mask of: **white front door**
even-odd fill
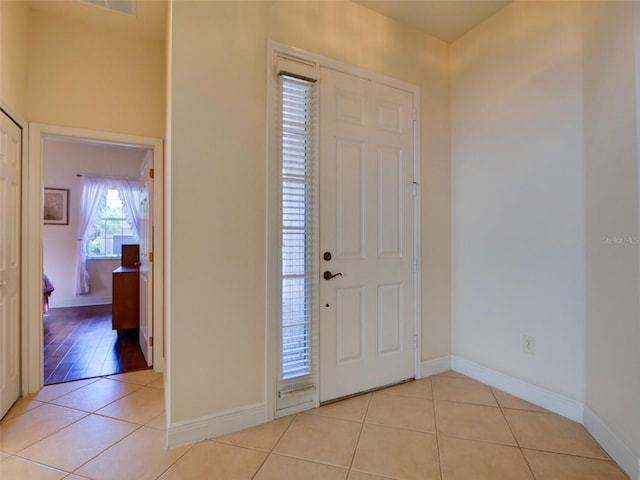
[[[326,401],[414,377],[414,160],[413,93],[329,69],[323,68],[321,72],[320,93],[320,322],[320,401]],[[335,277],[326,280],[322,273]]]
[[[140,181],[140,254],[139,325],[139,343],[148,366],[152,366],[153,356],[152,336],[153,332],[153,263],[150,258],[153,242],[152,202],[153,194],[153,180],[150,173],[153,167],[153,151],[149,149],[141,166]]]
[[[0,363],[0,418],[5,414],[20,395],[20,283],[21,253],[20,249],[21,203],[21,161],[22,129],[1,110],[0,135]]]

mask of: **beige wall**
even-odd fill
[[[419,85],[422,98],[422,148],[423,360],[448,354],[450,342],[449,311],[449,176],[448,47],[443,43],[350,2],[179,2],[173,2],[171,85],[170,180],[169,192],[171,217],[169,258],[170,332],[170,422],[186,420],[240,406],[264,402],[266,250],[266,56],[268,39],[273,40]]]
[[[453,308],[452,321],[453,353],[493,369],[583,402],[585,393],[584,260],[584,196],[580,4],[568,2],[518,2],[510,5],[452,45],[452,242]],[[535,336],[535,356],[523,353],[523,335]]]
[[[640,24],[636,5],[631,2],[585,2],[583,10],[585,141],[586,201],[586,321],[587,405],[635,454],[635,463],[616,458],[632,477],[631,471],[637,472],[640,455],[640,349],[639,262],[638,157],[640,153],[638,142],[638,104],[639,84],[636,75],[639,57]]]
[[[0,100],[14,113],[25,119],[26,115],[26,88],[29,32],[29,8],[25,2],[1,1],[0,6]]]
[[[640,453],[640,376],[639,234],[639,138],[640,7],[630,2],[519,2],[512,4],[452,45],[452,330],[454,354],[586,403],[585,423],[632,478],[637,478]],[[522,353],[522,338],[524,334],[536,336],[535,356]]]
[[[165,130],[165,47],[163,39],[149,38],[59,15],[55,13],[35,9],[31,11],[26,111],[28,120],[32,122],[163,138]]]

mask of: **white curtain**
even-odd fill
[[[115,179],[114,187],[113,188],[118,190],[120,198],[123,203],[123,210],[127,221],[133,230],[134,237],[139,243],[140,221],[140,186],[138,181],[124,178],[120,179]]]
[[[107,192],[111,189],[117,190],[122,201],[125,218],[132,228],[134,236],[139,242],[139,226],[140,222],[139,205],[139,183],[135,180],[125,178],[83,175],[81,179],[80,214],[76,266],[75,296],[89,293],[89,275],[86,269],[87,245],[94,226],[99,222],[106,203]]]
[[[80,211],[76,265],[75,295],[81,295],[89,293],[89,275],[86,269],[87,247],[88,236],[92,228],[98,220],[105,206],[108,186],[104,178],[84,175],[81,179]]]

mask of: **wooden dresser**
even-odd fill
[[[117,330],[139,328],[139,269],[135,264],[137,261],[137,249],[138,245],[130,246],[123,245],[123,265],[115,269],[112,273],[112,329]],[[125,247],[136,247],[135,262],[129,259]]]

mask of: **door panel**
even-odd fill
[[[402,340],[403,336],[403,327],[402,284],[396,284],[392,285],[378,285],[378,355],[381,356],[398,353],[402,351],[403,344]]]
[[[364,238],[365,214],[363,201],[364,185],[364,143],[342,139],[336,139],[337,170],[336,174],[337,190],[336,209],[337,247],[336,252],[338,257],[364,258]]]
[[[414,331],[413,244],[414,226],[413,179],[413,95],[405,91],[323,68],[320,89],[321,108],[320,131],[320,252],[332,252],[331,261],[321,260],[321,271],[343,274],[328,280],[320,279],[320,400],[325,401],[414,377],[413,335]]]
[[[0,136],[0,363],[0,419],[20,396],[20,270],[21,254],[20,250],[21,190],[21,154],[22,130],[5,113],[1,111]]]
[[[153,334],[153,291],[152,287],[153,275],[153,265],[150,259],[151,248],[153,244],[152,207],[151,201],[152,195],[152,179],[149,172],[153,165],[152,160],[153,152],[149,150],[141,166],[140,181],[140,273],[140,290],[139,339],[139,343],[148,366],[152,366],[153,356],[153,348],[151,342],[151,338]]]
[[[402,241],[403,227],[402,223],[403,215],[402,208],[403,204],[402,193],[403,164],[402,159],[402,151],[397,148],[379,147],[378,152],[378,224],[385,227],[378,229],[378,255],[398,258],[402,256]]]
[[[336,290],[336,302],[337,356],[336,361],[338,365],[355,361],[361,361],[364,356],[364,338],[363,338],[365,322],[364,315],[364,292],[362,288],[340,288]]]

